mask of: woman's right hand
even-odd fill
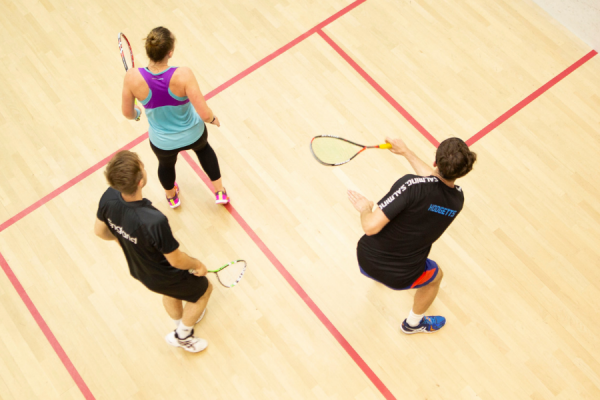
[[[212,115],[214,116],[214,120],[211,122],[210,123],[217,126],[218,127],[220,127],[220,122],[217,116],[216,115]]]
[[[137,102],[136,100],[136,105],[134,106],[134,110],[136,113],[136,117],[134,117],[135,122],[136,121],[140,121],[142,113],[142,112],[141,108],[137,106]]]

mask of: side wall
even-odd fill
[[[600,0],[532,0],[536,3],[567,28],[596,50],[600,52]]]

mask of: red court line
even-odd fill
[[[1,254],[0,264],[19,295],[42,330],[44,334],[87,400],[94,399],[92,394],[40,314]],[[205,99],[208,100],[214,96],[299,43],[320,29],[326,26],[366,1],[367,0],[357,0],[325,20],[313,28],[261,60],[218,87],[206,94]],[[129,150],[148,138],[147,132],[136,139],[97,163],[63,185],[6,221],[0,224],[0,233],[6,229],[90,175],[107,164],[116,152],[125,149]],[[395,398],[390,394],[386,398],[391,399]],[[387,388],[383,387],[388,393]]]
[[[204,99],[208,100],[275,58],[313,34],[336,20],[366,1],[367,0],[357,0],[323,21],[308,31],[259,61],[221,85],[206,94]],[[0,232],[1,232],[58,195],[71,187],[103,166],[106,165],[115,152],[68,182],[0,225]],[[130,149],[140,143],[148,137],[147,132],[119,150]]]
[[[369,75],[343,50],[323,31],[319,29],[318,34],[346,61],[383,97],[412,125],[437,148],[439,146],[439,142],[412,116],[388,93]]]
[[[230,203],[225,206],[228,211],[270,261],[289,284],[348,354],[386,399],[391,400],[396,398],[393,395],[385,385],[377,376],[326,316],[314,302],[295,279],[259,237]],[[212,191],[214,189],[210,180],[198,165],[187,152],[181,152],[183,157],[202,180]]]
[[[121,150],[129,150],[143,141],[149,136],[145,133],[103,159],[77,176],[53,191],[28,207],[17,214],[0,225],[0,233],[29,214],[56,197],[107,164],[115,153]]]
[[[576,62],[523,100],[503,114],[480,131],[465,142],[469,147],[515,114],[540,96],[567,76],[584,64],[598,53],[594,50],[592,50]]]
[[[206,94],[205,98],[208,100],[310,36],[316,32],[390,103],[395,109],[435,146],[439,145],[438,141],[421,125],[330,38],[322,29],[367,0],[357,0],[311,29]],[[273,264],[292,287],[378,389],[386,399],[396,399],[387,388],[312,300],[297,282],[233,207],[229,204],[226,208]],[[0,253],[0,265],[19,294],[46,337],[84,395],[86,399],[95,399],[38,311],[2,255]],[[467,141],[469,145],[474,143],[557,83],[598,53],[592,51],[500,117]],[[1,232],[107,164],[116,151],[110,155],[0,225]],[[210,181],[186,153],[182,153],[184,157],[205,183],[211,188]],[[146,139],[149,135],[145,133],[117,151],[134,147]]]
[[[357,0],[323,21],[314,27],[282,47],[259,61],[247,69],[243,71],[226,82],[222,84],[206,95],[207,100],[230,86],[256,70],[275,58],[288,50],[328,25],[366,1],[367,0]]]
[[[39,312],[1,253],[0,254],[0,265],[22,300],[47,339],[63,364],[79,388],[86,400],[94,400],[95,398],[60,344],[52,332]]]
[[[28,309],[63,364],[87,400],[95,399],[93,395],[76,369],[66,353],[50,329],[1,253],[0,254],[0,265],[18,294]],[[86,170],[33,204],[20,212],[0,225],[0,232],[1,232],[62,193],[87,177],[108,163],[108,162],[117,151],[124,150],[129,150],[146,139],[149,135],[145,133],[132,141]]]
[[[204,99],[208,100],[275,58],[313,34],[336,20],[366,1],[367,0],[357,0],[323,21],[308,31],[259,61],[221,85],[206,94]],[[61,193],[68,189],[103,166],[106,165],[115,152],[68,182],[0,225],[0,232],[1,232]],[[148,137],[147,132],[119,150],[130,149],[140,143]]]

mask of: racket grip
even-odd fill
[[[383,144],[379,145],[379,148],[382,149],[391,149],[392,147],[392,145],[388,143]]]
[[[135,121],[139,121],[141,119],[141,108],[140,104],[137,99],[134,99],[135,105],[139,107],[140,109],[140,110],[136,109],[136,116]]]

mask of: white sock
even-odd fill
[[[191,335],[191,332],[193,328],[193,326],[186,326],[182,323],[180,323],[176,330],[177,335],[180,339],[184,339]]]
[[[175,324],[175,328],[178,328],[180,323],[181,323],[182,320],[180,319],[176,320],[173,320]]]
[[[411,326],[411,327],[415,327],[419,325],[424,315],[423,314],[421,315],[416,314],[411,310],[407,319],[407,324]]]

